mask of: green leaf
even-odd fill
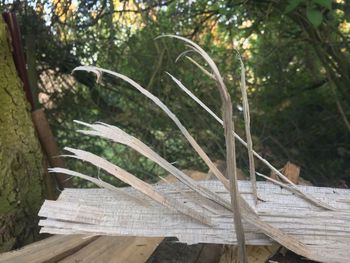
[[[307,11],[307,17],[310,22],[316,27],[318,27],[322,22],[323,18],[322,13],[318,10],[312,8],[308,8]]]
[[[328,9],[332,9],[332,0],[313,0],[313,2],[319,5]]]
[[[298,5],[303,1],[301,0],[289,0],[288,3],[288,4],[284,12],[287,13],[291,12],[292,11],[298,7]]]

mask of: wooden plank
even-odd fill
[[[1,254],[0,257],[0,262],[13,263],[38,263],[44,262],[48,263],[55,262],[70,255],[74,253],[80,249],[94,241],[98,237],[88,237],[80,235],[72,235],[68,236],[53,236],[37,242],[31,244],[21,249]]]
[[[282,169],[282,173],[291,181],[295,184],[299,184],[300,176],[299,178],[300,172],[300,167],[288,161]],[[280,181],[279,177],[276,173],[272,171],[270,177],[273,179]]]
[[[157,247],[158,245],[163,239],[162,237],[154,237],[150,238],[140,237],[122,237],[118,236],[114,237],[110,236],[103,236],[81,249],[75,253],[60,261],[60,263],[73,263],[77,262],[82,263],[93,263],[97,262],[110,263],[134,263],[145,262]]]

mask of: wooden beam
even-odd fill
[[[150,237],[152,238],[138,237],[103,236],[71,255],[58,262],[61,263],[73,263],[71,262],[90,263],[100,262],[107,263],[134,263],[145,262],[163,239],[162,237]]]
[[[23,248],[18,250],[0,254],[0,262],[13,263],[37,263],[41,262],[52,263],[56,262],[74,253],[85,246],[86,246],[98,238],[96,237],[87,237],[82,235],[78,235],[62,236],[56,235],[37,242],[31,244]]]

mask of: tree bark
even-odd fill
[[[18,77],[10,49],[5,24],[0,15],[0,252],[7,251],[11,249],[16,248],[31,242],[38,237],[38,219],[37,214],[44,197],[43,178],[44,171],[43,164],[43,157],[40,145],[36,136],[31,117],[28,103],[25,98],[22,84]]]

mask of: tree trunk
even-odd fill
[[[38,237],[38,220],[37,213],[43,200],[43,175],[44,171],[43,166],[43,157],[40,145],[35,133],[29,109],[29,105],[25,98],[22,84],[17,75],[9,45],[5,23],[0,15],[0,252],[6,251],[15,248],[31,242]]]

